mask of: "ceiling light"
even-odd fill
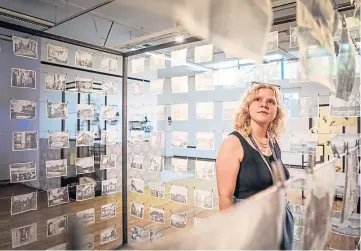
[[[134,47],[129,49],[131,50],[129,51],[134,51],[138,50]]]
[[[175,39],[175,41],[179,43],[184,41],[184,37],[182,36],[177,36]]]

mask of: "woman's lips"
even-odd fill
[[[257,113],[264,114],[268,115],[268,112],[264,111],[260,111]]]

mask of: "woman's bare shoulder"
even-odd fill
[[[219,154],[237,154],[242,160],[243,156],[243,150],[242,145],[239,139],[236,135],[231,134],[226,138],[224,140],[221,147]]]

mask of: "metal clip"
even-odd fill
[[[335,157],[340,158],[340,155],[334,143],[333,146],[331,143],[331,147],[332,153],[334,156]]]

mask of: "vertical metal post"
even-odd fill
[[[343,156],[342,159],[342,172],[345,172],[345,164],[346,166],[345,160],[345,156]],[[345,130],[346,132],[345,127],[345,126],[342,126],[342,133],[345,134]]]
[[[122,228],[123,244],[128,244],[128,207],[127,202],[128,204],[127,197],[128,190],[127,179],[127,89],[128,67],[128,58],[125,56],[123,56],[122,65],[122,71],[123,75],[122,84]]]
[[[77,130],[76,134],[77,136],[80,130],[80,119],[77,119]],[[79,92],[77,95],[77,104],[80,104],[81,100],[81,95]],[[80,147],[76,147],[77,151],[76,149],[77,154],[77,158],[81,157],[80,156],[79,150],[78,148]]]
[[[65,130],[65,121],[63,118],[61,121],[61,131],[64,132]],[[65,155],[64,148],[61,148],[61,153],[60,151],[61,159],[65,159]],[[62,94],[62,102],[65,103],[65,91],[63,91]]]

